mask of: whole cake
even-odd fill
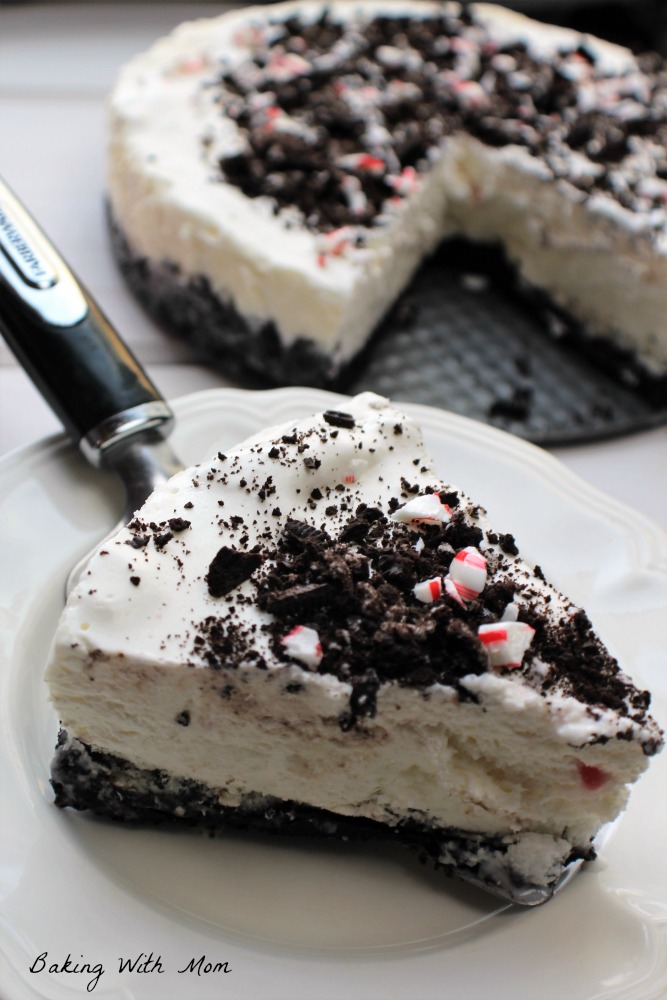
[[[628,789],[662,745],[662,734],[647,712],[651,696],[633,686],[596,636],[586,615],[521,560],[514,538],[495,529],[479,506],[435,475],[417,425],[379,396],[364,393],[346,406],[274,429],[177,476],[156,491],[125,529],[99,549],[62,614],[46,675],[62,728],[51,772],[57,803],[121,820],[169,820],[215,828],[231,825],[337,837],[380,836],[406,843],[436,864],[528,901],[551,891],[570,861],[593,856],[593,838],[626,804]]]
[[[501,243],[527,287],[547,296],[557,313],[573,317],[604,354],[634,359],[642,376],[667,378],[667,71],[657,56],[635,58],[628,50],[573,31],[544,25],[494,5],[373,0],[271,4],[185,24],[124,67],[111,98],[108,197],[117,254],[130,283],[160,319],[208,350],[285,383],[332,382],[359,351],[426,256],[448,235]]]

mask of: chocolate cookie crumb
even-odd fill
[[[324,420],[330,425],[336,427],[351,429],[355,426],[355,422],[354,418],[351,414],[334,410],[327,410],[323,415]]]
[[[509,555],[515,556],[519,554],[519,550],[513,535],[509,533],[499,535],[499,545],[502,551]]]
[[[149,535],[135,535],[125,543],[135,548],[138,549],[145,547],[149,541]]]
[[[179,517],[175,517],[168,520],[168,525],[172,532],[179,533],[191,527],[191,523],[189,520]]]
[[[215,598],[224,596],[233,590],[250,577],[262,563],[262,558],[258,553],[242,551],[223,546],[212,560],[205,578],[208,586],[209,593]]]

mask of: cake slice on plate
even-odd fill
[[[528,901],[548,896],[571,860],[592,857],[595,833],[625,807],[629,788],[662,744],[662,733],[647,713],[650,697],[631,683],[594,633],[587,616],[521,560],[513,537],[490,525],[482,508],[436,476],[416,424],[381,397],[366,393],[345,404],[345,412],[327,411],[264,433],[177,476],[155,492],[126,528],[99,549],[62,614],[46,675],[62,728],[51,774],[57,803],[121,820],[172,820],[213,828],[234,825],[331,836],[382,836],[404,842],[437,864]]]

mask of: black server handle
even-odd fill
[[[100,464],[104,450],[130,434],[156,428],[163,437],[170,428],[174,414],[108,320],[28,212],[0,178],[0,329],[14,354],[61,421],[69,435],[93,464]]]

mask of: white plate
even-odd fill
[[[122,1000],[269,1000],[448,998],[452,1000],[612,1000],[659,1000],[667,990],[667,805],[667,752],[653,762],[599,860],[587,868],[553,901],[537,910],[521,911],[424,869],[398,850],[328,845],[236,834],[213,841],[192,833],[127,829],[53,807],[47,771],[57,728],[40,675],[62,602],[67,568],[115,521],[122,504],[118,485],[87,467],[60,436],[15,453],[0,464],[0,523],[3,532],[0,703],[3,810],[0,825],[4,960],[0,990],[3,1000],[97,996]],[[489,427],[429,408],[406,405],[420,420],[441,475],[483,501],[501,529],[515,532],[529,561],[539,561],[548,577],[587,608],[604,638],[638,680],[654,690],[656,716],[667,721],[666,627],[667,589],[667,536],[661,529],[585,485],[544,452]],[[193,463],[244,438],[261,427],[344,402],[338,396],[313,390],[283,389],[258,394],[230,389],[200,393],[177,401],[174,444],[185,461]],[[143,972],[119,972],[119,961],[144,954]],[[206,965],[226,962],[230,971],[204,971]],[[199,973],[181,970],[205,956]]]

